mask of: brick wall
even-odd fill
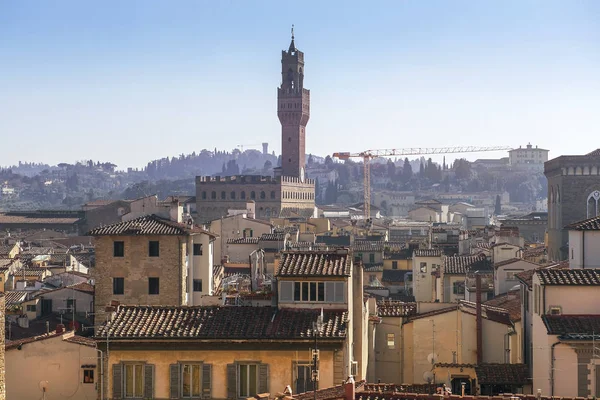
[[[104,236],[96,238],[96,266],[92,271],[92,275],[95,280],[95,319],[100,324],[105,321],[105,308],[112,300],[116,300],[123,304],[156,305],[183,305],[185,301],[185,281],[188,275],[185,268],[186,236],[160,236]],[[125,277],[124,295],[113,295],[113,277]],[[152,295],[148,294],[149,277],[159,277],[159,295]],[[113,257],[113,241],[123,241],[125,246],[125,257]],[[159,257],[149,257],[147,252],[150,240],[159,240]]]

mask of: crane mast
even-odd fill
[[[454,147],[424,148],[410,148],[388,149],[366,150],[358,153],[344,152],[337,152],[333,154],[333,157],[343,160],[347,160],[351,158],[362,158],[364,163],[363,171],[364,173],[364,201],[363,205],[365,222],[369,220],[371,214],[370,171],[370,160],[374,158],[394,156],[427,155],[442,154],[449,154],[466,153],[511,150],[513,147],[505,146],[456,146]]]

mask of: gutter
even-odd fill
[[[561,343],[560,341],[551,345],[551,349],[550,374],[550,397],[554,397],[554,369],[555,371],[554,364],[555,359],[554,354],[555,350],[555,346]]]

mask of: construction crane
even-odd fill
[[[342,160],[347,160],[351,158],[362,158],[364,163],[364,201],[363,205],[365,222],[369,220],[371,215],[370,172],[370,159],[381,157],[398,156],[427,155],[483,152],[507,150],[511,150],[513,147],[505,146],[489,146],[485,147],[471,146],[466,146],[462,147],[419,148],[384,149],[374,150],[368,150],[357,153],[343,152],[335,152],[332,157]]]

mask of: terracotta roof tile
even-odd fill
[[[377,308],[378,316],[383,317],[403,317],[411,315],[415,315],[417,311],[416,303],[408,303],[397,301],[382,301],[377,303]]]
[[[589,230],[600,230],[600,216],[595,217],[573,223],[566,226],[565,229],[570,230],[588,231]]]
[[[481,364],[475,366],[475,369],[479,384],[515,385],[524,385],[529,383],[528,367],[524,364]]]
[[[96,347],[96,342],[94,339],[77,335],[73,335],[72,337],[69,337],[64,340],[71,343],[73,343],[78,344],[90,347]]]
[[[573,334],[595,334],[600,332],[600,315],[543,315],[542,319],[546,327],[548,334],[556,335]]]
[[[351,257],[346,250],[335,250],[331,251],[295,251],[283,252],[280,266],[277,276],[350,276],[351,270]]]
[[[413,256],[416,257],[441,257],[443,252],[439,249],[418,249],[414,251]]]
[[[482,253],[476,255],[444,257],[443,264],[444,274],[455,274],[462,275],[477,270],[489,270],[491,266],[485,255]]]
[[[14,290],[16,291],[9,291],[5,292],[5,301],[6,305],[21,304],[26,299],[27,295],[30,292],[26,291],[20,291]]]
[[[498,296],[485,302],[484,305],[503,309],[507,310],[509,314],[511,321],[515,322],[521,320],[521,301],[520,290],[515,290]]]
[[[508,310],[502,308],[490,306],[491,305],[482,304],[482,317],[486,319],[507,325],[511,325],[510,316]],[[462,311],[474,315],[476,314],[476,303],[462,300],[464,301],[460,301],[460,306]]]
[[[332,400],[345,399],[345,390],[344,385],[337,385],[329,388],[321,389],[316,390],[316,396],[317,400]],[[314,399],[315,394],[314,390],[309,392],[301,393],[292,396],[294,399],[301,400],[310,400]],[[365,383],[365,381],[355,382],[355,390],[360,391],[362,387]]]
[[[286,234],[282,233],[264,233],[259,239],[260,242],[267,241],[283,241]]]
[[[596,286],[600,285],[600,270],[596,269],[560,269],[548,268],[536,270],[536,272],[542,285],[561,285],[584,286]]]
[[[245,237],[241,237],[239,238],[231,238],[227,240],[227,244],[258,244],[260,238],[256,237],[249,237],[243,238]]]
[[[365,263],[363,268],[365,272],[382,272],[383,270],[383,263],[381,262],[379,263]]]
[[[217,236],[213,234],[202,230],[198,228],[189,229],[187,225],[178,223],[153,215],[147,215],[138,218],[109,225],[96,228],[87,233],[87,236],[122,235],[186,235],[193,232],[205,232],[213,237]]]
[[[198,307],[138,306],[120,306],[109,328],[110,340],[127,339],[151,339],[155,338],[172,339],[252,339],[256,340],[267,339],[312,339],[312,325],[318,316],[320,310],[294,309],[286,309],[278,310],[274,307]],[[324,314],[324,327],[320,334],[321,340],[332,339],[343,340],[346,336],[346,324],[348,313],[342,310],[326,310]],[[98,338],[106,337],[105,326],[97,334]]]

